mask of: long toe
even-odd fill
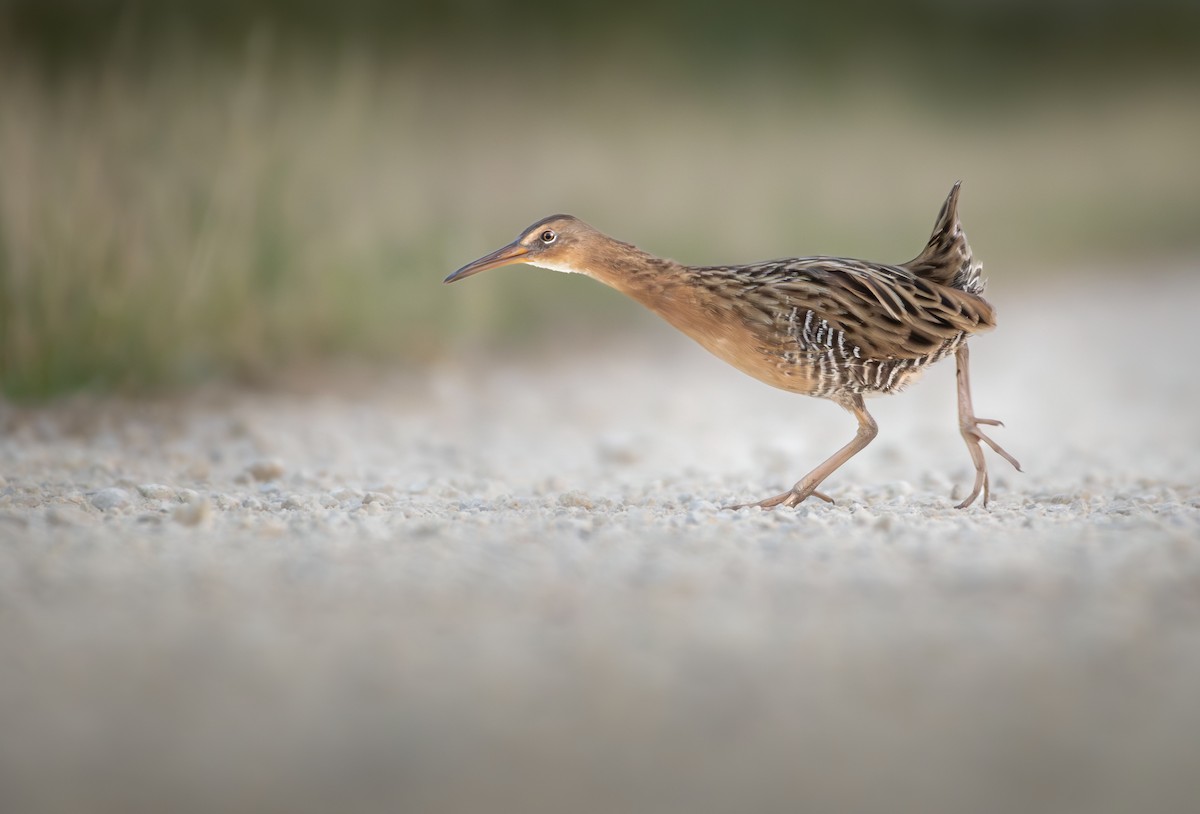
[[[989,479],[986,470],[977,470],[975,483],[971,492],[965,499],[955,506],[956,509],[964,509],[970,507],[982,492],[983,498],[983,505],[986,509],[990,497],[989,490]]]
[[[780,495],[761,501],[758,505],[764,508],[771,508],[781,505],[794,508],[798,506],[810,497],[816,497],[828,503],[833,504],[834,500],[826,494],[813,489],[793,489]]]
[[[724,507],[731,510],[737,510],[745,508],[754,508],[771,509],[782,505],[793,508],[797,506],[809,497],[816,497],[831,504],[835,502],[831,497],[824,493],[816,490],[799,490],[793,489],[780,494],[754,503],[740,504]]]
[[[786,504],[791,505],[789,501],[793,496],[793,491],[788,491],[780,494],[748,505],[765,509],[775,508],[780,505]]]
[[[1002,457],[1008,462],[1018,471],[1022,471],[1021,466],[1017,460],[997,443],[976,426],[971,428],[970,432],[979,441],[985,443],[996,453]],[[976,419],[976,424],[981,423],[993,423],[1000,426],[999,422],[993,422],[980,419]]]

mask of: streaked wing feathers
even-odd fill
[[[736,286],[736,294],[723,298],[743,321],[775,329],[765,332],[783,351],[821,353],[836,337],[849,348],[857,348],[863,358],[880,360],[914,359],[927,355],[957,335],[983,332],[995,326],[992,307],[980,297],[918,277],[904,268],[839,258],[815,257],[780,260],[740,267],[713,267],[694,269],[701,283],[719,296],[727,286]]]

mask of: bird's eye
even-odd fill
[[[557,239],[557,234],[552,230],[547,229],[542,232],[539,237],[542,243],[547,244],[553,243]]]

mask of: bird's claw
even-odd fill
[[[782,505],[793,509],[809,497],[816,497],[831,504],[835,502],[831,497],[813,488],[807,489],[794,488],[781,494],[757,502],[723,507],[732,510],[738,510],[746,508],[755,508],[770,509]]]
[[[990,486],[986,463],[980,447],[980,442],[984,443],[1014,467],[1019,472],[1023,470],[1016,459],[980,429],[979,425],[1004,426],[1001,421],[970,416],[960,422],[960,431],[967,444],[976,469],[976,479],[971,493],[954,508],[967,508],[982,494],[985,509],[990,496]]]
[[[991,419],[976,418],[962,425],[962,432],[965,437],[969,436],[988,445],[992,450],[1003,458],[1019,472],[1023,471],[1018,461],[978,427],[980,424],[1003,427],[1003,423],[997,420]]]

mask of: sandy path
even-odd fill
[[[180,810],[185,802],[246,810],[518,810],[522,811],[837,810],[1154,811],[1200,798],[1200,382],[1179,351],[1198,347],[1194,313],[1200,285],[1183,277],[1145,287],[1105,280],[1081,292],[1065,285],[1028,300],[1000,295],[1001,330],[974,343],[976,407],[1008,422],[994,434],[1027,466],[1019,476],[994,457],[990,510],[951,508],[970,481],[969,460],[955,429],[952,363],[945,363],[904,396],[872,403],[881,437],[826,485],[838,503],[769,513],[718,508],[780,490],[853,433],[853,421],[830,404],[769,391],[664,332],[657,346],[640,338],[590,354],[521,364],[468,362],[382,383],[299,395],[207,394],[173,404],[74,403],[36,412],[0,407],[0,802],[4,810]]]

